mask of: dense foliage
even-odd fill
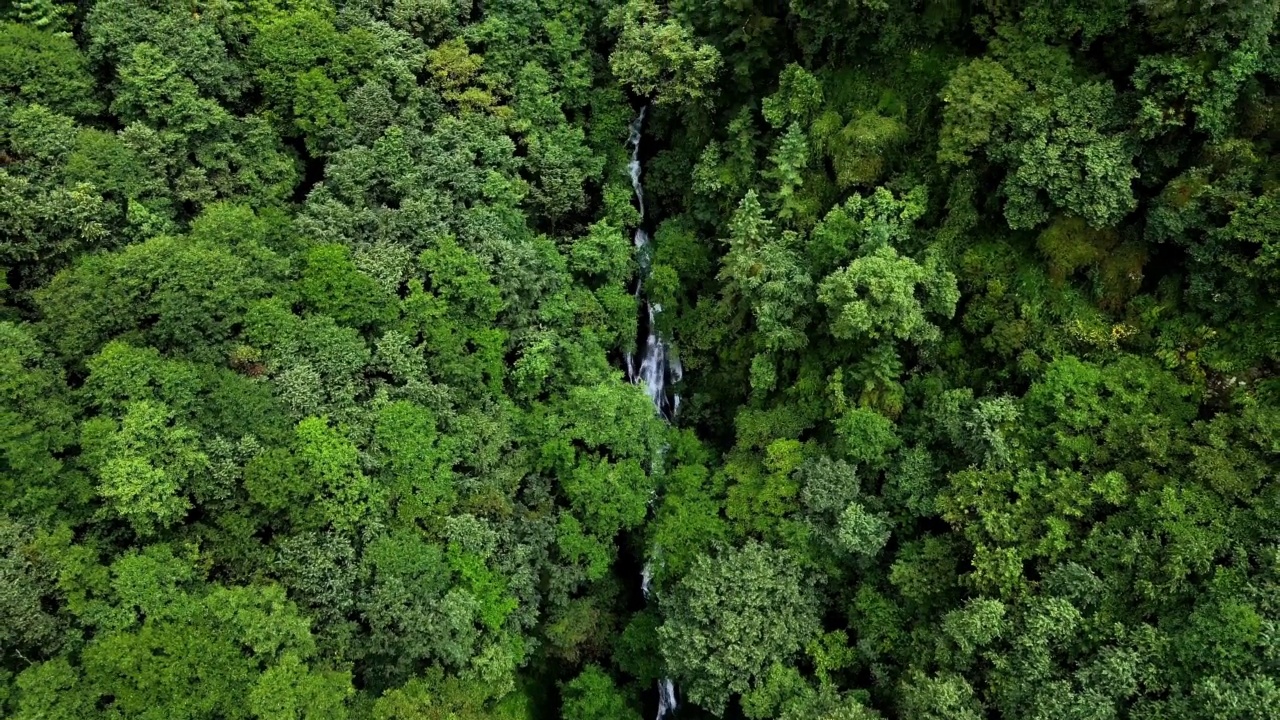
[[[655,682],[672,677],[688,716],[794,720],[1249,720],[1280,717],[1280,64],[1276,0],[1023,0],[628,0],[9,0],[0,9],[0,715],[14,718],[639,720],[656,708]],[[640,332],[639,276],[685,369],[680,415],[668,425],[621,369]],[[628,175],[628,123],[647,104],[642,161],[652,256],[638,257],[630,235],[641,222]]]

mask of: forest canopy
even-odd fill
[[[1280,50],[1277,0],[895,0],[0,0],[0,716],[24,720],[665,720],[673,687],[680,717],[743,720],[1280,720]],[[653,376],[635,370],[657,347],[667,355]]]

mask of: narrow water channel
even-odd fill
[[[635,284],[635,295],[644,308],[641,316],[636,351],[626,356],[626,374],[629,381],[642,386],[654,405],[656,412],[667,422],[673,421],[679,409],[680,398],[673,388],[682,378],[682,369],[667,340],[660,335],[656,321],[662,310],[661,305],[650,302],[644,293],[644,284],[650,270],[653,250],[650,235],[645,226],[646,216],[642,181],[641,146],[643,125],[648,106],[641,109],[630,125],[628,144],[631,149],[629,172],[637,205],[641,218],[633,237],[640,269]],[[663,720],[673,715],[678,706],[675,685],[670,678],[662,678],[657,682],[658,703],[657,720]],[[648,599],[651,587],[651,568],[647,562],[641,573],[641,587],[644,597]]]

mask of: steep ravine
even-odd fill
[[[628,141],[632,154],[628,169],[641,218],[633,237],[640,268],[635,285],[635,293],[644,309],[641,315],[636,351],[626,356],[626,373],[628,381],[641,385],[652,401],[657,412],[667,423],[674,419],[679,409],[680,398],[673,388],[681,379],[682,369],[667,340],[658,334],[656,319],[662,310],[660,305],[650,302],[645,295],[645,283],[651,264],[651,238],[645,226],[645,210],[642,180],[641,153],[642,130],[647,108],[642,108],[631,123]],[[674,683],[670,678],[661,678],[657,687],[658,701],[657,720],[662,720],[673,715],[678,705]],[[646,563],[642,572],[641,588],[645,598],[649,598],[651,573],[650,566]]]

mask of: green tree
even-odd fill
[[[982,716],[982,706],[974,695],[973,688],[959,675],[929,676],[917,671],[906,680],[901,688],[902,702],[902,716],[911,720],[940,720],[944,718],[960,720],[979,720]]]
[[[63,620],[44,607],[45,600],[54,594],[56,577],[53,569],[49,564],[37,561],[31,556],[30,547],[34,538],[31,529],[5,516],[0,516],[0,578],[4,589],[0,593],[0,619],[3,623],[0,638],[7,649],[3,662],[12,662],[11,654],[17,657],[49,656],[59,649]]]
[[[927,315],[939,315],[945,318],[953,314],[959,296],[953,275],[931,256],[922,264],[900,255],[891,246],[879,246],[823,279],[818,290],[818,300],[829,308],[832,316],[831,333],[839,339],[879,341],[902,341],[923,345],[940,338],[940,329],[928,320]]]
[[[386,494],[364,474],[360,467],[358,448],[325,418],[310,417],[298,422],[290,448],[273,448],[253,458],[245,470],[244,484],[250,498],[270,513],[281,513],[298,530],[332,529],[352,534],[359,526],[381,517]]]
[[[721,65],[721,56],[714,46],[699,42],[691,30],[676,19],[664,16],[661,8],[652,0],[632,0],[610,11],[608,23],[620,33],[608,61],[615,77],[641,95],[652,96],[659,105],[703,102],[712,92],[711,85]]]
[[[37,103],[57,112],[72,116],[91,117],[98,114],[102,108],[95,82],[84,56],[71,38],[54,32],[55,28],[30,23],[20,24],[6,22],[0,26],[0,91],[28,103]],[[69,6],[56,6],[60,12]]]
[[[391,323],[398,315],[394,297],[351,263],[349,250],[339,245],[325,245],[314,248],[306,253],[299,283],[299,291],[302,300],[311,311],[332,317],[340,324],[358,328],[374,328]]]
[[[53,344],[66,357],[84,357],[112,338],[138,332],[150,345],[205,360],[223,359],[231,347],[234,334],[251,302],[268,293],[268,286],[245,255],[211,243],[184,238],[160,237],[111,253],[86,256],[74,266],[62,272],[35,295]]]
[[[1049,218],[1049,207],[1065,209],[1084,218],[1094,227],[1115,225],[1137,206],[1131,185],[1139,173],[1132,163],[1137,147],[1124,132],[1125,123],[1114,87],[1109,83],[1083,79],[1065,54],[1047,48],[1035,50],[1036,58],[1019,57],[1020,49],[1008,47],[1008,59],[978,59],[958,69],[941,95],[946,106],[938,160],[962,165],[978,152],[1008,172],[1001,188],[1007,198],[1004,213],[1010,227],[1017,229],[1037,227]],[[1027,77],[1020,78],[1005,65],[1028,68]]]
[[[753,541],[742,548],[724,550],[715,558],[701,554],[677,586],[663,609],[666,617],[658,632],[664,659],[691,699],[714,713],[723,714],[731,694],[743,693],[775,663],[786,663],[805,643],[819,633],[817,605],[794,559],[788,553]]]
[[[777,233],[754,192],[750,191],[743,199],[731,222],[728,241],[729,249],[723,259],[719,278],[724,285],[724,292],[735,300],[743,301],[750,307],[765,351],[799,350],[808,342],[804,331],[808,318],[808,306],[812,304],[812,280],[800,262],[795,249],[800,240],[792,233]]]
[[[314,648],[307,621],[276,585],[256,587],[207,587],[195,582],[193,567],[162,544],[122,557],[110,566],[110,585],[118,610],[116,627],[104,627],[84,648],[75,666],[62,658],[27,668],[18,679],[17,718],[50,717],[85,718],[97,716],[100,707],[125,716],[159,715],[198,718],[226,717],[231,718],[345,717],[345,705],[351,690],[349,674],[312,667]]]
[[[127,521],[139,535],[150,535],[179,521],[192,506],[188,497],[192,483],[208,467],[208,456],[199,449],[196,433],[173,421],[173,411],[161,404],[142,400],[127,405],[119,422],[107,416],[94,418],[83,423],[81,444],[99,482],[98,490],[115,512]]]
[[[588,665],[578,676],[565,685],[563,692],[565,697],[561,714],[562,720],[637,720],[639,715],[616,686],[611,678],[598,666]]]
[[[26,328],[6,322],[0,322],[0,498],[5,512],[25,518],[52,517],[64,512],[74,512],[92,493],[92,486],[74,467],[65,464],[65,455],[77,442],[76,411],[69,397],[63,373],[46,355],[45,351]]]

